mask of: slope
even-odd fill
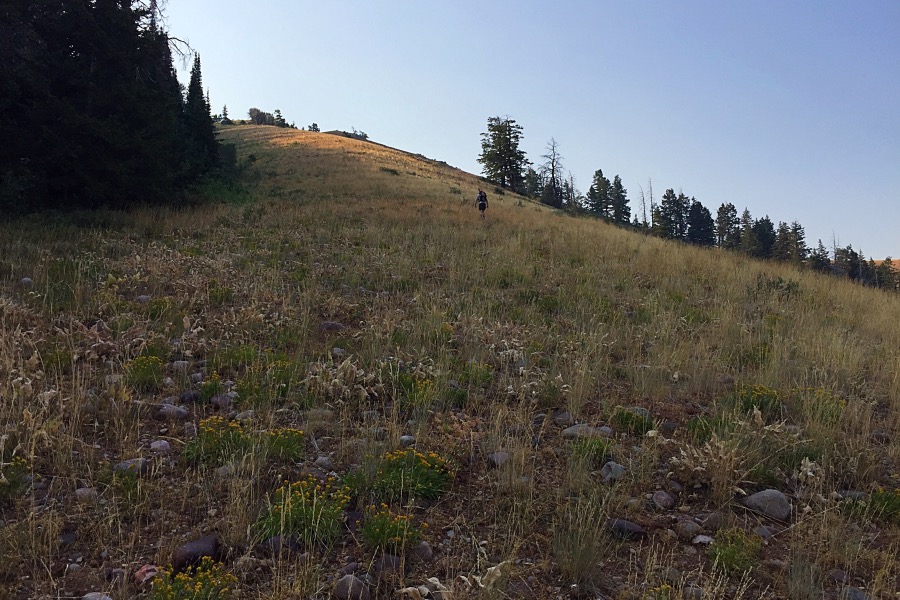
[[[847,586],[881,598],[898,588],[900,369],[900,304],[895,296],[721,252],[686,247],[558,213],[489,186],[490,207],[483,223],[473,205],[478,178],[416,155],[338,136],[244,125],[221,131],[222,139],[237,146],[248,203],[89,217],[102,228],[20,223],[3,231],[0,324],[4,477],[0,575],[15,598],[103,591],[117,597],[162,597],[174,581],[158,575],[155,592],[132,577],[144,564],[169,565],[185,552],[184,543],[214,534],[228,587],[249,598],[317,597],[357,580],[379,598],[434,577],[462,597],[695,598],[835,597]],[[776,501],[760,505],[746,500],[761,490]],[[106,578],[124,568],[125,581]]]

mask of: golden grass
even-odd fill
[[[666,582],[641,571],[635,559],[679,569],[678,593],[697,585],[711,597],[788,597],[800,578],[841,567],[875,591],[900,583],[888,550],[900,544],[898,523],[859,521],[831,496],[840,489],[900,488],[900,298],[808,272],[646,237],[593,220],[574,218],[488,186],[490,205],[483,223],[473,205],[480,179],[421,157],[336,135],[242,125],[221,130],[222,141],[236,144],[250,203],[105,215],[102,229],[25,222],[2,229],[0,269],[0,424],[9,450],[30,460],[38,486],[3,508],[1,583],[30,596],[105,589],[104,568],[166,562],[177,543],[215,528],[244,556],[257,556],[251,526],[275,487],[301,469],[251,456],[230,478],[187,466],[177,457],[187,440],[180,424],[154,421],[146,407],[191,386],[186,375],[170,372],[176,384],[143,394],[120,383],[127,362],[161,347],[167,359],[210,360],[224,352],[247,347],[256,353],[251,363],[222,368],[241,391],[264,378],[267,352],[309,376],[311,363],[326,371],[329,383],[281,399],[242,396],[236,410],[255,408],[255,427],[298,426],[311,434],[307,455],[330,454],[340,475],[414,433],[420,448],[449,454],[458,471],[451,492],[433,505],[414,509],[431,525],[428,541],[442,550],[433,564],[413,566],[407,578],[416,586],[432,575],[447,583],[507,560],[517,561],[508,581],[531,583],[540,597],[556,597],[577,582],[585,594],[643,598]],[[741,461],[711,455],[714,485],[685,490],[677,500],[686,512],[654,510],[645,495],[667,487],[678,445],[700,448],[687,426],[693,417],[747,419],[730,405],[735,389],[758,384],[779,391],[787,426],[808,454],[778,458],[767,471],[722,472]],[[740,507],[734,485],[748,492],[774,485],[794,495],[795,507],[821,516],[769,541],[768,559],[800,557],[816,568],[790,571],[769,560],[743,580],[714,572],[706,553],[687,554],[667,534],[675,517],[725,509],[739,525],[751,530],[758,520]],[[573,451],[554,425],[532,426],[534,414],[567,408],[580,423],[607,424],[617,406],[645,406],[664,432],[645,438],[619,431],[613,450],[629,477],[595,497],[600,477],[585,468],[569,469]],[[241,577],[241,597],[290,597],[297,589],[318,590],[349,556],[365,565],[373,559],[349,533],[336,549],[305,564],[302,583],[280,562]],[[176,455],[154,460],[154,471],[131,496],[110,481],[108,470],[117,460],[148,453],[147,444],[158,437],[170,439]],[[631,518],[650,530],[650,542],[611,543],[599,523],[611,516]],[[809,417],[802,389],[821,390],[845,403],[835,419]],[[822,468],[821,494],[800,499],[796,476],[804,455]],[[578,546],[562,543],[587,515],[594,521],[578,538],[603,562],[575,560]],[[92,562],[75,576],[58,574],[73,553],[92,556],[109,547],[110,558]],[[396,380],[401,369],[414,369],[430,382],[412,399]],[[74,488],[96,486],[107,505],[74,509]],[[854,527],[878,532],[845,549],[830,543]],[[55,535],[64,522],[80,533],[74,550],[60,548]],[[488,470],[485,456],[501,448],[512,456],[502,469]],[[742,430],[720,432],[725,450],[752,439]],[[319,329],[328,320],[346,327],[335,334]],[[128,586],[113,590],[115,598],[138,593]],[[209,415],[211,408],[198,408],[191,420]],[[18,283],[26,275],[35,281],[29,289]],[[345,354],[332,362],[335,346]]]

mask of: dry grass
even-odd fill
[[[479,180],[442,164],[365,142],[324,134],[245,126],[225,129],[221,138],[237,145],[250,203],[90,216],[93,227],[23,222],[0,232],[0,423],[4,461],[25,457],[34,480],[2,507],[0,584],[14,598],[56,597],[106,589],[117,600],[143,591],[106,582],[107,570],[169,563],[174,546],[217,529],[232,552],[227,561],[240,578],[240,597],[313,597],[329,589],[328,578],[350,559],[369,565],[373,559],[352,533],[297,569],[259,554],[252,527],[282,480],[298,478],[304,464],[274,460],[258,447],[225,478],[215,472],[220,465],[190,466],[180,456],[188,439],[181,423],[154,420],[154,405],[195,385],[172,362],[184,359],[209,379],[214,368],[240,392],[234,412],[254,408],[253,431],[296,426],[305,431],[306,456],[330,455],[340,476],[399,444],[401,434],[416,435],[418,448],[447,455],[457,472],[451,491],[435,502],[414,504],[415,516],[427,521],[436,559],[430,564],[411,563],[405,582],[416,586],[432,575],[449,584],[508,560],[512,565],[494,589],[459,591],[462,597],[516,597],[524,584],[542,599],[598,593],[611,597],[686,597],[697,586],[709,597],[793,597],[812,578],[830,595],[839,587],[822,575],[841,568],[876,597],[900,585],[892,552],[900,545],[900,524],[848,510],[834,492],[900,488],[900,298],[828,278],[721,252],[686,247],[552,211],[512,195],[493,194],[485,223],[472,205]],[[703,547],[674,540],[668,532],[678,520],[721,510],[749,532],[761,521],[738,504],[740,493],[774,486],[788,493],[799,516],[766,543],[762,562],[745,577],[717,573]],[[647,437],[616,430],[611,451],[628,475],[613,487],[599,483],[598,466],[585,466],[549,418],[535,426],[534,415],[565,408],[581,423],[608,425],[617,406],[647,408],[659,428]],[[753,421],[733,400],[743,385],[776,389],[782,410],[759,425],[794,435],[788,445],[734,424]],[[708,474],[676,496],[676,510],[657,510],[646,495],[668,487],[680,447],[706,453]],[[130,360],[159,353],[173,382],[142,392],[126,384]],[[649,530],[647,541],[612,541],[603,526],[607,517],[629,518]],[[153,459],[150,474],[130,484],[111,477],[113,463],[140,455]],[[699,416],[724,426],[707,450],[688,424]],[[802,457],[817,464],[816,493],[797,479]],[[101,504],[78,505],[73,495],[78,487],[96,487]],[[172,455],[153,457],[148,444],[157,438],[171,441]],[[485,456],[500,449],[511,457],[501,469],[490,470]],[[192,423],[215,412],[210,405],[190,406]],[[681,573],[675,582],[653,577],[663,565]],[[345,326],[339,332],[320,329],[331,320]],[[75,542],[59,542],[62,531],[75,531]],[[248,571],[239,556],[262,561]],[[82,569],[65,571],[80,556]],[[818,397],[836,400],[822,410]]]

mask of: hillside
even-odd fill
[[[242,125],[221,130],[220,140],[237,145],[243,192],[221,187],[222,203],[195,208],[75,215],[81,226],[44,219],[4,226],[0,240],[0,425],[3,429],[0,492],[0,598],[73,597],[100,591],[112,598],[170,598],[179,585],[229,589],[234,598],[346,597],[711,599],[742,598],[890,598],[900,586],[900,299],[896,296],[732,254],[688,247],[563,214],[487,186],[490,204],[483,222],[473,204],[479,178],[423,157],[342,136]],[[183,567],[207,553],[223,563],[204,577],[161,574],[141,584],[151,571]]]

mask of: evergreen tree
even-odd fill
[[[772,248],[772,258],[781,262],[790,262],[792,255],[792,250],[793,244],[791,238],[791,232],[786,222],[779,222],[775,237],[775,241]]]
[[[710,211],[698,201],[692,197],[688,217],[687,241],[694,244],[704,246],[711,246],[715,244],[715,224]]]
[[[752,255],[758,258],[770,258],[772,254],[772,250],[775,240],[775,232],[774,225],[769,217],[768,216],[754,221],[752,229],[756,245],[755,251]]]
[[[673,189],[669,187],[664,194],[659,205],[654,212],[653,219],[653,229],[656,234],[671,239],[685,240],[687,236],[688,224],[688,218],[691,200],[682,193],[676,195]]]
[[[724,203],[719,206],[715,225],[716,233],[716,241],[719,247],[729,249],[733,249],[738,247],[740,243],[741,221],[738,216],[735,206],[731,203],[725,204]]]
[[[809,267],[815,271],[826,273],[831,273],[831,259],[828,251],[824,246],[821,239],[819,239],[817,248],[810,253],[809,260]]]
[[[739,248],[741,252],[751,256],[757,256],[758,250],[758,244],[753,227],[754,223],[750,211],[745,207],[740,220],[740,243]]]
[[[594,174],[592,182],[586,196],[586,203],[589,211],[599,216],[606,218],[610,218],[612,203],[610,197],[611,182],[604,175],[600,168]]]
[[[314,122],[307,129],[311,132],[319,132],[320,130],[318,124]]]
[[[526,170],[524,181],[524,194],[530,197],[539,197],[543,188],[543,182],[540,176],[530,165]]]
[[[609,199],[611,211],[611,218],[614,223],[621,225],[628,225],[631,217],[631,213],[626,191],[619,175],[615,175],[609,191]]]
[[[522,127],[514,120],[508,117],[489,117],[487,125],[487,132],[482,133],[482,152],[477,161],[483,165],[483,173],[487,179],[497,183],[502,188],[508,188],[515,192],[524,192],[523,180],[525,168],[529,165],[524,152],[519,147],[522,137]]]
[[[221,124],[226,125],[232,125],[233,121],[229,118],[228,114],[227,105],[224,105],[223,108],[221,118]]]
[[[186,170],[194,177],[211,169],[218,162],[218,147],[216,139],[216,134],[208,103],[203,91],[200,54],[196,52],[185,99],[183,116],[185,133],[187,144],[187,151],[185,165]]]
[[[896,290],[900,281],[900,274],[894,269],[892,259],[889,255],[874,268],[875,285],[880,288],[890,290]]]

